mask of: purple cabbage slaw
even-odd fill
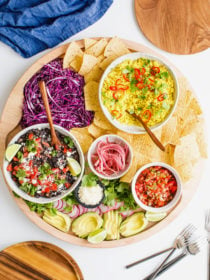
[[[67,129],[75,127],[84,127],[90,125],[94,116],[94,112],[85,110],[85,105],[83,89],[84,85],[84,77],[70,69],[62,69],[62,59],[56,59],[47,64],[28,81],[24,87],[24,91],[23,114],[21,122],[21,127],[27,127],[35,124],[48,122],[46,114],[38,84],[38,81],[43,80],[45,81],[46,89],[48,94],[48,98],[53,120],[54,124],[57,124]]]

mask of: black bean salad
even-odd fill
[[[11,174],[12,178],[17,184],[19,188],[31,196],[38,197],[48,197],[46,198],[54,197],[69,189],[73,183],[77,180],[77,176],[81,173],[81,169],[79,161],[79,154],[71,138],[56,131],[58,137],[62,143],[62,147],[57,151],[51,144],[51,136],[49,128],[44,129],[32,129],[18,139],[15,144],[21,144],[21,147],[17,153],[13,158],[7,167],[7,169]],[[75,162],[76,164],[76,170],[75,167]]]

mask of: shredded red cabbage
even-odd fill
[[[62,59],[57,59],[47,64],[26,83],[24,90],[24,95],[23,114],[21,122],[22,127],[27,127],[39,123],[46,123],[47,119],[46,112],[42,100],[38,84],[38,81],[43,80],[45,81],[50,106],[52,114],[53,122],[67,129],[75,127],[84,127],[90,125],[94,116],[94,112],[85,110],[85,106],[83,89],[84,85],[84,78],[80,75],[72,70],[62,68]]]

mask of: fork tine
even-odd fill
[[[185,236],[185,235],[189,235],[190,234],[191,235],[196,229],[196,227],[194,225],[190,224],[188,225],[181,231],[180,235]]]
[[[207,211],[206,209],[205,218],[205,225],[207,226],[210,222],[210,209],[208,209]]]

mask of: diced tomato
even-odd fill
[[[52,168],[52,171],[55,173],[59,173],[60,171],[60,169],[58,168]]]
[[[28,152],[24,152],[23,155],[24,158],[28,157]]]
[[[136,193],[139,199],[146,205],[154,207],[162,207],[164,206],[172,200],[177,190],[177,182],[174,176],[170,171],[165,168],[158,166],[154,166],[156,167],[150,167],[144,170],[139,176],[136,183],[135,188]]]
[[[19,183],[22,184],[25,182],[23,180],[19,180]]]
[[[56,191],[57,191],[57,184],[53,183],[51,187],[51,190]]]
[[[33,161],[31,159],[29,162],[29,163],[30,168],[33,164]]]
[[[31,181],[32,180],[35,179],[36,175],[37,174],[33,174],[31,175],[30,176]]]
[[[40,137],[38,138],[36,138],[35,141],[39,143],[40,143],[41,139]]]
[[[12,174],[15,175],[16,175],[16,171],[12,171]]]
[[[11,172],[13,170],[12,165],[13,164],[9,164],[7,167],[7,171]]]
[[[34,166],[33,171],[34,173],[38,173],[38,167],[36,166]]]
[[[14,156],[13,161],[18,162],[19,160],[16,156],[15,158]]]
[[[50,147],[49,143],[42,141],[42,144],[46,147]]]
[[[62,173],[67,173],[69,169],[70,168],[66,167],[65,168],[64,167],[62,171],[64,172]]]
[[[14,170],[17,171],[19,168],[19,166],[14,166]]]
[[[68,182],[67,182],[64,184],[67,189],[72,185]]]
[[[49,193],[50,191],[50,187],[47,187],[44,189],[45,193]]]
[[[33,133],[30,133],[28,137],[29,140],[32,140],[34,136]]]
[[[64,147],[63,151],[65,155],[66,152],[67,154],[68,149],[67,151],[67,147]]]

